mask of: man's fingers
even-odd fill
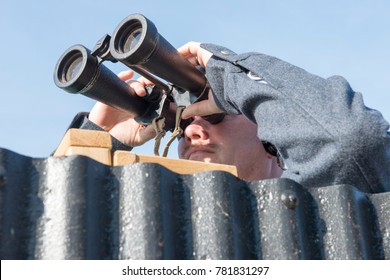
[[[137,81],[145,86],[149,86],[154,85],[153,82],[152,82],[146,78],[142,76],[138,78]]]
[[[137,81],[136,81],[133,80],[128,82],[129,86],[134,90],[137,95],[142,97],[146,95],[146,91],[145,90],[144,85]]]
[[[134,72],[131,70],[125,70],[127,71],[123,71],[118,74],[118,76],[121,80],[125,81],[130,79],[134,76]]]
[[[207,100],[203,101],[201,101],[190,105],[183,111],[182,116],[183,119],[187,119],[196,116],[203,116],[212,114],[215,113],[211,110]]]
[[[189,42],[182,46],[183,47],[178,48],[178,52],[183,56],[187,58],[192,57],[196,57],[197,55],[198,50],[200,46],[200,43],[196,42]]]
[[[189,60],[192,64],[196,66],[201,65],[199,66],[205,67],[208,61],[212,55],[212,53],[200,47],[201,43],[197,42],[189,42],[183,46],[178,49],[178,52],[183,56]]]

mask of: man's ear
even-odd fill
[[[276,147],[271,143],[267,141],[262,141],[262,143],[265,149],[269,155],[276,157],[278,166],[283,170],[287,170],[287,168],[282,157]]]

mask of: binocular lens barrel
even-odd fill
[[[136,47],[139,42],[141,38],[142,33],[142,29],[140,28],[137,29],[133,31],[129,34],[121,37],[121,40],[123,37],[124,41],[125,42],[122,42],[118,45],[122,47],[121,50],[122,53],[127,53],[132,51]]]
[[[70,54],[70,55],[65,65],[61,68],[62,72],[60,74],[61,81],[68,82],[72,80],[76,77],[77,77],[80,72],[82,65],[82,61],[83,61],[81,53],[77,52],[73,53],[75,54]]]
[[[198,96],[204,91],[207,81],[204,75],[186,59],[180,55],[174,47],[159,34],[154,24],[142,15],[138,14],[133,14],[124,19],[118,26],[113,33],[110,43],[110,52],[115,59],[130,67],[135,66],[155,75],[169,82]]]
[[[60,58],[55,68],[54,75],[55,84],[60,88],[70,93],[80,93],[86,96],[119,109],[129,112],[135,118],[143,116],[148,111],[149,103],[142,98],[136,95],[134,91],[130,88],[128,84],[121,80],[110,70],[98,61],[96,57],[91,55],[91,51],[81,45],[75,45],[67,50]]]

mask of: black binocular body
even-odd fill
[[[134,14],[125,18],[117,27],[111,36],[106,35],[96,43],[92,51],[81,45],[75,45],[69,48],[60,58],[55,67],[54,78],[55,84],[60,88],[70,93],[79,93],[111,106],[128,112],[139,122],[146,125],[151,123],[157,117],[166,117],[166,124],[164,130],[172,130],[175,122],[176,106],[185,106],[207,97],[209,87],[204,73],[179,54],[177,50],[162,36],[158,32],[156,26],[149,20],[141,14]],[[146,88],[148,93],[146,97],[139,97],[129,85],[101,63],[105,61],[121,62],[141,75],[152,81],[154,86]]]

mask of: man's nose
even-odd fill
[[[186,141],[200,140],[204,140],[208,139],[209,135],[208,133],[208,129],[207,129],[209,125],[207,121],[200,117],[196,116],[197,117],[194,117],[192,122],[185,128],[184,133],[184,134]]]

